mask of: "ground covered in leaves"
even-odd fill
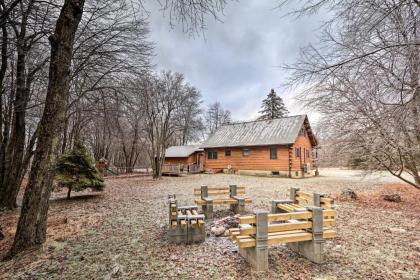
[[[270,178],[217,174],[211,175],[200,174],[183,177],[168,177],[155,181],[148,177],[133,177],[106,179],[107,187],[103,193],[78,193],[70,200],[65,199],[65,192],[54,193],[51,203],[48,234],[48,241],[42,249],[31,252],[8,261],[0,262],[0,279],[420,279],[420,192],[412,187],[402,184],[385,174],[362,176],[359,172],[340,170],[325,170],[320,177],[300,179]],[[203,184],[214,186],[226,186],[230,184],[245,185],[253,203],[247,210],[269,209],[271,199],[285,198],[292,186],[305,190],[329,193],[336,199],[338,214],[338,238],[326,242],[326,263],[321,265],[314,264],[283,246],[269,247],[269,272],[253,273],[249,266],[235,251],[235,246],[229,238],[210,235],[204,243],[186,246],[169,244],[166,237],[167,217],[167,195],[176,193],[180,205],[193,203],[193,188]],[[4,255],[11,243],[15,230],[18,211],[0,213],[0,223],[5,239],[0,242],[0,254]],[[399,193],[403,202],[397,203],[382,200],[383,194]],[[357,200],[340,197],[341,190],[352,188],[358,196]],[[229,211],[223,209],[216,216],[229,215]]]

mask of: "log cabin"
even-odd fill
[[[317,175],[316,158],[316,150],[318,142],[312,130],[307,115],[299,115],[269,120],[263,120],[223,125],[200,146],[204,149],[204,168],[208,171],[253,175],[285,176],[290,178],[295,177],[301,177]]]
[[[184,146],[172,146],[166,149],[165,156],[164,165],[168,166],[171,165],[180,165],[181,171],[191,172],[195,172],[203,170],[203,163],[204,155],[203,150],[199,146],[189,145]]]

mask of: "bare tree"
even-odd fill
[[[223,109],[221,103],[219,102],[215,102],[215,103],[208,105],[208,108],[205,114],[205,117],[208,134],[213,134],[220,126],[224,124],[229,123],[232,121],[231,116],[231,112],[228,110]]]
[[[300,60],[286,68],[294,71],[289,84],[306,86],[301,95],[308,105],[317,109],[324,114],[324,126],[333,134],[336,144],[345,152],[361,156],[369,170],[385,169],[395,176],[419,189],[420,187],[419,169],[420,165],[420,56],[420,4],[416,1],[309,1],[297,12],[301,14],[313,12],[326,5],[334,12],[332,19],[325,26],[319,47],[309,46],[302,51]]]
[[[14,242],[8,255],[12,256],[31,247],[42,244],[46,238],[47,216],[49,205],[49,201],[54,175],[54,168],[60,144],[60,134],[64,132],[63,125],[66,120],[66,116],[70,94],[72,62],[74,51],[74,45],[78,37],[77,33],[79,24],[81,20],[85,6],[85,0],[65,0],[61,6],[54,3],[54,7],[58,7],[60,11],[57,21],[52,27],[54,31],[49,38],[50,44],[50,57],[48,83],[42,115],[36,130],[37,139],[36,148],[34,152],[27,187],[25,192]],[[203,27],[206,15],[210,14],[214,15],[224,7],[219,5],[225,1],[216,1],[202,0],[193,2],[173,0],[167,2],[166,9],[170,10],[171,17],[193,28]],[[7,6],[0,1],[2,12],[0,24],[4,25],[3,18],[7,17],[10,13],[21,1],[14,1]],[[173,78],[159,84],[158,88],[169,94],[175,91],[173,87]],[[33,1],[35,11],[42,4],[49,3],[43,1]],[[171,134],[161,133],[166,144],[166,136],[171,136]],[[102,69],[98,60],[96,69]],[[132,4],[137,1],[130,1],[120,0]],[[161,150],[157,154],[160,160]],[[167,129],[166,125],[160,128]],[[169,125],[168,121],[163,123]],[[159,145],[158,149],[163,148]]]
[[[3,23],[3,39],[6,44],[4,48],[6,55],[1,79],[5,78],[12,86],[2,86],[1,107],[2,116],[1,120],[3,131],[1,138],[0,151],[0,206],[11,209],[16,207],[16,199],[23,177],[28,166],[37,134],[28,133],[27,126],[27,119],[28,107],[40,84],[45,84],[46,79],[41,76],[49,57],[43,53],[46,48],[46,33],[50,25],[50,21],[46,16],[51,7],[48,3],[35,6],[34,0],[23,1],[7,14]],[[13,55],[7,56],[8,47]],[[6,10],[4,3],[0,3],[1,7]],[[3,100],[6,106],[3,111]],[[10,66],[6,65],[10,60]],[[7,31],[9,28],[13,33]],[[6,89],[9,94],[6,96]]]
[[[120,81],[126,79],[131,79],[135,73],[144,71],[150,67],[150,62],[153,46],[147,39],[148,31],[147,25],[144,19],[137,17],[136,13],[128,2],[108,0],[104,1],[95,0],[86,4],[85,10],[77,36],[73,54],[70,92],[65,124],[63,131],[63,137],[62,150],[70,148],[73,141],[72,137],[80,135],[82,131],[101,109],[107,109],[106,103],[115,101],[116,94],[124,97],[124,86]],[[97,106],[98,102],[103,104],[98,110]]]
[[[49,203],[49,199],[52,188],[53,173],[51,171],[51,166],[54,166],[58,145],[60,126],[64,118],[64,114],[69,91],[69,79],[68,75],[70,68],[73,46],[77,28],[82,16],[83,10],[84,0],[67,0],[64,4],[56,24],[56,28],[54,34],[50,37],[51,47],[51,58],[49,74],[49,82],[44,112],[39,126],[38,141],[35,152],[30,173],[27,187],[24,195],[21,212],[14,241],[9,253],[14,255],[23,250],[38,244],[42,244],[46,240],[47,217]]]
[[[204,129],[204,123],[203,125],[201,102],[202,104],[201,95],[197,88],[194,87],[187,84],[184,88],[186,99],[180,106],[175,117],[178,128],[174,136],[174,145],[186,145],[191,142],[195,142],[199,140]]]
[[[114,115],[116,131],[117,134],[115,138],[118,139],[117,151],[120,152],[121,157],[116,158],[119,160],[118,165],[124,167],[126,173],[130,173],[133,172],[135,166],[139,159],[139,157],[145,149],[146,136],[143,130],[143,128],[145,121],[145,116],[143,101],[137,92],[131,92],[130,90],[122,104],[118,104],[119,109],[119,113]]]
[[[195,33],[204,30],[206,27],[206,22],[208,17],[212,17],[217,20],[219,20],[219,16],[223,11],[229,0],[201,0],[197,1],[193,0],[165,0],[163,1],[158,1],[161,5],[164,12],[169,14],[170,24],[172,25],[176,22],[181,24],[184,32],[191,33]]]
[[[144,104],[145,124],[144,128],[150,145],[149,155],[152,166],[154,178],[159,178],[162,172],[162,168],[165,156],[165,151],[178,128],[175,118],[181,105],[189,98],[184,89],[185,85],[183,75],[178,73],[163,72],[158,76],[145,79],[137,80],[135,84],[139,90]]]

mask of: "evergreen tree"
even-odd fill
[[[62,155],[57,164],[56,169],[56,179],[60,187],[67,187],[68,189],[67,198],[70,198],[70,194],[72,190],[79,191],[89,188],[99,191],[102,191],[105,186],[104,181],[95,167],[92,159],[83,145],[77,140],[72,150]]]
[[[287,116],[289,112],[286,107],[281,97],[278,96],[274,90],[275,89],[271,89],[271,91],[267,96],[267,98],[263,100],[260,113],[262,115],[257,119],[260,120],[265,120],[279,118]]]

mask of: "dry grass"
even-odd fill
[[[294,179],[264,178],[217,174],[213,175],[196,175],[179,178],[175,177],[154,181],[149,178],[139,177],[107,180],[107,189],[103,194],[93,195],[86,193],[67,201],[64,193],[55,193],[52,199],[49,222],[48,240],[43,249],[19,257],[14,260],[0,263],[0,278],[5,279],[239,279],[418,279],[420,272],[420,226],[419,210],[420,192],[406,185],[394,184],[392,180],[380,180],[357,176],[330,176],[298,180]],[[338,210],[338,238],[326,243],[326,263],[322,265],[313,264],[283,246],[271,247],[269,257],[269,271],[264,273],[254,273],[243,259],[231,250],[236,246],[227,238],[208,237],[204,243],[188,246],[168,244],[165,232],[167,220],[166,198],[169,193],[176,193],[181,205],[193,203],[192,189],[202,184],[213,185],[226,185],[232,183],[247,186],[247,193],[255,200],[249,210],[260,208],[268,209],[270,200],[286,197],[290,186],[295,186],[305,190],[315,190],[332,194],[337,198]],[[17,211],[0,214],[0,223],[7,238],[0,242],[0,252],[5,252],[11,242],[17,218]],[[360,198],[355,201],[342,200],[339,196],[341,190],[348,187],[353,188]],[[385,202],[381,198],[381,194],[397,192],[402,196],[402,203]]]

